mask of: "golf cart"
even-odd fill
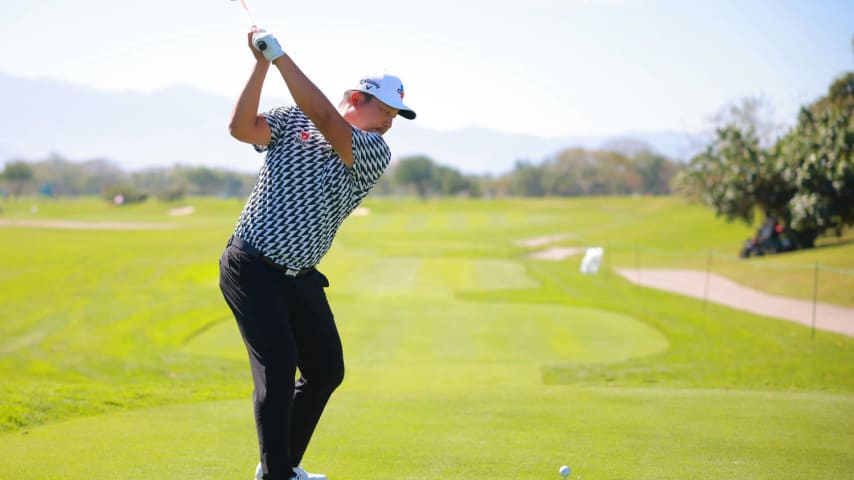
[[[752,256],[759,256],[796,250],[797,245],[792,234],[789,229],[781,224],[773,217],[768,217],[764,223],[757,231],[757,235],[753,238],[746,240],[740,253],[740,258],[748,258]]]

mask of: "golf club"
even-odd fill
[[[257,25],[251,12],[246,4],[245,0],[239,0],[250,21],[253,30],[257,28]],[[259,40],[256,44],[257,48],[261,51],[265,50],[267,46],[263,40]]]

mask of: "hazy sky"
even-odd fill
[[[471,126],[551,136],[601,134],[656,130],[696,131],[708,126],[708,118],[725,105],[748,96],[764,96],[781,119],[794,119],[798,106],[823,95],[834,77],[853,68],[854,2],[825,0],[522,0],[428,0],[387,2],[247,0],[256,22],[279,35],[281,45],[326,94],[335,100],[364,73],[386,69],[403,77],[407,103],[417,111],[422,126],[443,129]],[[22,77],[49,77],[112,91],[145,91],[179,83],[236,98],[250,71],[252,59],[244,38],[250,22],[237,1],[225,0],[140,1],[92,0],[4,1],[0,23],[0,71]],[[272,69],[264,95],[290,99],[281,80]]]

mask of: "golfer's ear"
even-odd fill
[[[351,92],[350,101],[351,105],[356,106],[360,106],[365,103],[367,99],[366,95],[362,92],[358,91]]]

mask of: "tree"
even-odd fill
[[[763,148],[770,148],[783,133],[783,127],[774,118],[774,109],[767,99],[760,97],[748,97],[722,108],[712,119],[716,130],[722,127],[734,127],[752,138],[756,138]]]
[[[717,215],[724,216],[729,220],[741,220],[749,225],[753,223],[757,207],[767,216],[786,216],[788,202],[794,193],[794,187],[783,178],[782,163],[773,150],[767,150],[760,147],[760,140],[753,129],[743,130],[743,126],[732,124],[718,129],[715,140],[704,151],[693,158],[686,169],[678,175],[676,181],[677,189],[683,194],[715,208]]]
[[[521,160],[516,162],[513,172],[510,175],[510,184],[509,191],[511,195],[540,197],[545,195],[545,190],[543,185],[544,173],[543,168],[535,165],[528,161]]]
[[[594,181],[588,193],[594,195],[624,195],[632,193],[640,193],[642,182],[640,175],[634,170],[629,159],[621,153],[609,151],[597,151],[592,153],[597,166],[593,176]]]
[[[434,168],[433,162],[430,158],[423,156],[415,156],[401,159],[398,163],[394,171],[396,183],[403,185],[413,185],[415,188],[420,198],[425,199],[430,186]]]
[[[641,189],[642,193],[659,195],[670,194],[670,183],[681,167],[675,162],[659,154],[649,151],[641,151],[632,159],[634,171],[641,177]]]
[[[61,195],[101,194],[106,186],[120,184],[128,182],[128,175],[116,164],[106,159],[94,159],[81,162],[72,162],[55,153],[44,160],[32,163],[36,179],[41,183],[48,183],[52,185],[54,194]]]
[[[443,195],[455,195],[465,193],[470,196],[477,196],[479,192],[476,184],[456,169],[447,166],[435,165],[433,171],[431,182],[436,189]]]
[[[595,159],[586,149],[576,148],[562,151],[544,165],[540,174],[540,180],[544,194],[560,196],[579,196],[588,193],[597,167]]]
[[[206,167],[195,167],[187,169],[183,172],[184,176],[189,183],[197,187],[198,192],[203,195],[209,195],[217,192],[223,184],[223,180],[218,172]]]
[[[717,129],[715,138],[706,150],[692,159],[687,169],[678,176],[677,185],[681,192],[714,207],[718,215],[723,215],[730,220],[740,219],[751,225],[756,209],[788,226],[800,247],[812,247],[816,238],[830,230],[841,236],[843,227],[854,225],[854,167],[851,160],[854,147],[854,71],[837,79],[831,86],[827,95],[801,110],[797,125],[767,149],[760,144],[759,129],[741,121],[735,121]],[[751,118],[749,112],[745,115],[731,117],[738,119]]]
[[[102,198],[111,203],[117,206],[143,202],[147,200],[148,194],[138,189],[132,185],[126,184],[105,187],[102,193]]]
[[[21,196],[26,186],[35,179],[33,168],[27,163],[23,161],[15,161],[6,164],[4,169],[0,176],[12,186],[12,195],[17,198]]]
[[[681,163],[672,160],[654,151],[651,146],[641,141],[630,138],[623,138],[608,141],[602,145],[601,149],[610,152],[617,152],[629,160],[629,168],[622,182],[629,193],[662,194],[670,194],[670,183],[681,167]],[[723,118],[724,114],[720,114],[717,118]]]
[[[830,87],[827,95],[801,110],[797,125],[781,140],[780,150],[785,163],[785,177],[792,185],[796,192],[789,202],[790,221],[793,229],[808,234],[806,241],[811,244],[815,237],[827,231],[833,231],[837,236],[841,235],[844,227],[854,225],[854,168],[852,156],[854,149],[854,72],[849,72],[836,80]]]
[[[545,194],[562,196],[599,195],[621,195],[642,192],[643,178],[637,171],[632,161],[620,152],[609,150],[588,150],[581,148],[562,150],[556,157],[545,164],[542,180]]]

